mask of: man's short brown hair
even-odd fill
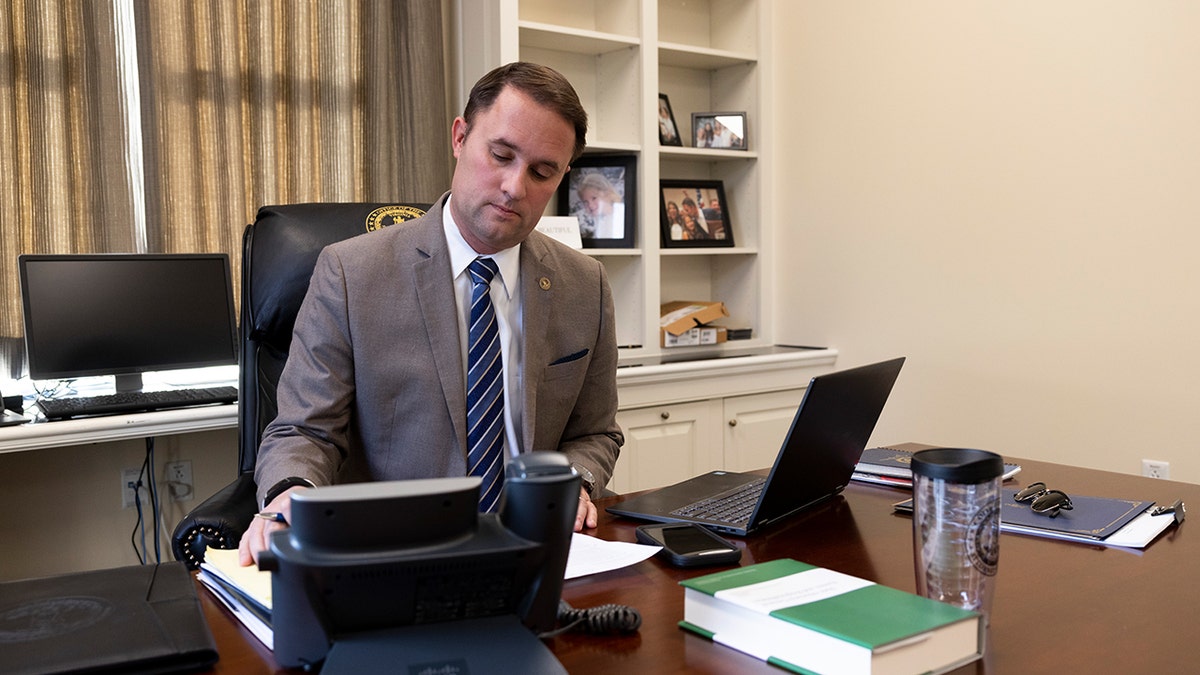
[[[475,84],[470,93],[463,116],[469,126],[478,112],[490,108],[505,86],[511,86],[525,94],[540,104],[556,112],[575,129],[575,143],[571,163],[581,156],[586,145],[587,114],[575,90],[568,80],[558,71],[542,65],[526,62],[514,62],[499,67],[486,74]]]

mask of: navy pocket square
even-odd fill
[[[584,357],[590,352],[587,348],[580,351],[560,358],[550,364],[552,366],[558,365],[577,360]]]

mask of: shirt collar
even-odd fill
[[[457,279],[475,258],[481,256],[464,240],[449,208],[452,194],[446,201],[442,208],[444,234],[447,241],[453,278]],[[520,266],[519,262],[520,244],[484,257],[490,257],[496,262],[504,287],[509,298],[515,297],[518,287]]]

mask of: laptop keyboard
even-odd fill
[[[766,482],[766,478],[759,478],[733,491],[700,500],[675,510],[671,515],[700,519],[740,526],[749,520],[758,501]]]

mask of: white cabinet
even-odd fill
[[[784,391],[647,407],[618,412],[618,421],[625,433],[626,441],[609,489],[622,493],[664,486],[715,470],[748,471],[772,466],[804,392],[804,388]]]
[[[771,466],[811,377],[832,371],[837,352],[830,350],[772,350],[768,353],[692,362],[625,367],[618,370],[620,408],[617,418],[626,439],[609,488],[620,493],[660,487],[714,470],[747,471]]]
[[[741,472],[770,467],[774,462],[804,394],[805,388],[728,398],[723,401],[723,468],[730,471]]]
[[[460,111],[470,85],[487,70],[516,59],[539,62],[559,70],[573,82],[590,117],[588,153],[628,153],[637,157],[636,237],[632,249],[587,249],[606,266],[615,296],[618,340],[624,357],[640,357],[660,354],[658,318],[661,303],[678,300],[723,300],[731,314],[723,325],[753,330],[753,338],[716,347],[686,348],[707,351],[770,345],[773,341],[773,229],[776,224],[768,177],[773,129],[768,83],[771,0],[455,0],[460,36]],[[725,209],[737,246],[729,248],[679,248],[663,246],[660,240],[660,180],[722,181],[726,199]],[[743,112],[747,119],[747,150],[692,148],[691,113]],[[657,116],[659,92],[668,95],[685,147],[659,146]],[[553,215],[558,205],[551,203],[548,215]]]
[[[721,402],[717,400],[702,401],[656,406],[618,412],[617,420],[625,434],[625,441],[609,487],[613,492],[624,493],[671,484],[710,471],[721,469],[724,461],[721,442]]]

